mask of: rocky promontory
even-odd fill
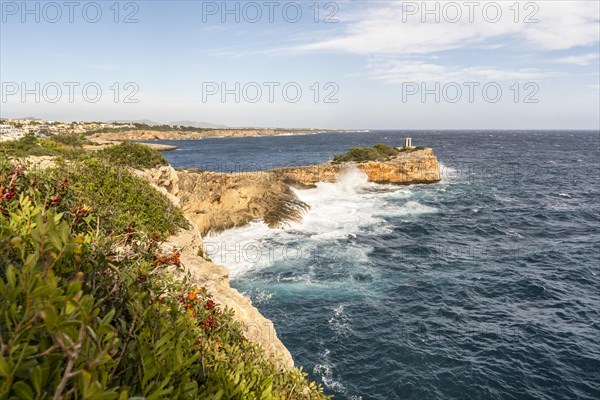
[[[347,169],[357,169],[364,172],[370,182],[399,184],[434,183],[440,180],[439,164],[431,148],[401,148],[396,155],[384,161],[326,163],[319,165],[276,169],[264,171],[237,173],[225,173],[190,170],[176,170],[169,165],[137,172],[182,209],[187,219],[192,222],[192,228],[170,238],[167,244],[181,252],[182,262],[198,284],[207,288],[218,302],[234,310],[236,318],[242,325],[249,340],[257,342],[282,366],[288,368],[293,366],[293,360],[289,352],[277,337],[273,324],[260,313],[249,300],[229,285],[229,272],[225,267],[214,264],[203,254],[202,235],[244,225],[256,220],[261,220],[271,227],[281,226],[291,221],[301,221],[303,213],[308,210],[308,205],[301,201],[291,188],[312,188],[319,182],[336,182]]]
[[[282,135],[301,135],[314,134],[320,131],[316,129],[290,129],[244,128],[237,129],[233,128],[221,129],[199,129],[191,131],[173,130],[155,130],[150,128],[143,130],[128,130],[113,132],[100,132],[92,134],[89,139],[93,141],[118,141],[133,140],[140,141],[163,140],[186,140],[208,138],[239,137],[273,136]]]
[[[244,225],[255,220],[262,220],[271,227],[276,227],[287,221],[300,221],[308,206],[298,199],[289,187],[302,188],[314,187],[318,182],[336,182],[345,170],[355,168],[365,173],[370,182],[399,184],[434,183],[440,180],[439,163],[431,148],[423,148],[400,152],[389,160],[383,161],[328,163],[317,165],[276,169],[264,171],[226,173],[192,170],[176,170],[167,166],[147,171],[148,179],[175,199],[189,220],[196,224],[203,235],[211,231],[220,231]]]
[[[369,181],[377,183],[387,183],[403,185],[422,183],[434,183],[440,181],[440,167],[432,148],[417,148],[404,150],[400,147],[399,154],[384,161],[369,161],[360,163],[352,162],[332,162],[316,165],[276,169],[269,171],[275,175],[277,180],[298,188],[305,188],[314,187],[317,182],[336,182],[343,171],[349,168],[356,168],[366,174]]]

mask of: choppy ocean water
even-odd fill
[[[205,239],[214,261],[227,265],[232,273],[232,285],[251,298],[256,306],[275,323],[279,337],[312,378],[324,384],[326,392],[342,399],[598,399],[600,393],[600,133],[596,131],[425,131],[412,133],[413,145],[433,147],[442,165],[443,179],[439,184],[400,186],[370,184],[359,172],[350,173],[340,182],[298,192],[298,196],[312,206],[301,223],[273,231],[258,223]],[[225,171],[259,170],[282,166],[320,163],[353,146],[383,142],[400,146],[405,132],[379,131],[367,133],[331,133],[303,136],[207,139],[174,143],[182,149],[164,154],[173,166]]]

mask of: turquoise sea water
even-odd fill
[[[209,238],[213,260],[227,265],[232,271],[232,285],[251,298],[256,306],[274,322],[279,336],[298,363],[338,399],[592,399],[600,398],[600,148],[600,132],[496,131],[412,131],[413,145],[433,147],[442,165],[443,180],[438,184],[401,186],[371,184],[356,170],[335,184],[319,184],[318,188],[296,192],[311,208],[301,223],[272,231],[259,222]],[[281,166],[320,163],[353,146],[383,142],[401,146],[404,131],[377,131],[366,133],[329,133],[305,136],[209,139],[174,143],[182,150],[164,153],[172,165],[179,166],[225,171],[258,170]]]

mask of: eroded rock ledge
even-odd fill
[[[216,302],[234,311],[234,317],[242,326],[245,336],[249,340],[259,344],[272,359],[284,369],[290,369],[295,365],[290,353],[277,336],[273,323],[262,315],[252,304],[249,299],[230,286],[229,271],[226,267],[215,264],[203,257],[203,245],[201,236],[196,226],[192,224],[191,228],[171,237],[162,245],[163,251],[170,253],[174,250],[178,250],[181,255],[181,263],[189,273],[191,277],[191,281],[200,287],[205,287]]]
[[[234,310],[236,319],[242,324],[247,338],[259,344],[284,368],[293,367],[293,361],[289,352],[277,337],[273,324],[260,313],[249,300],[229,285],[229,273],[227,268],[214,264],[203,256],[202,236],[212,231],[218,231],[244,225],[254,220],[263,220],[272,228],[288,221],[298,221],[309,207],[296,196],[290,187],[303,188],[314,187],[317,182],[336,182],[346,168],[357,168],[365,173],[371,182],[400,184],[431,183],[440,181],[439,164],[431,148],[405,150],[392,159],[384,162],[348,163],[339,164],[329,163],[319,165],[276,169],[268,171],[240,173],[223,173],[188,170],[176,170],[170,166],[146,170],[139,173],[166,195],[183,210],[186,217],[192,222],[193,228],[170,238],[166,245],[180,250],[182,262],[198,285],[205,286],[218,302]]]
[[[431,148],[423,148],[403,152],[388,161],[373,161],[362,163],[327,163],[318,165],[284,168],[271,170],[278,180],[299,188],[307,188],[314,187],[317,182],[336,182],[343,171],[348,168],[355,167],[364,172],[367,176],[369,181],[377,183],[407,184],[426,183],[434,183],[440,181],[440,171],[438,161]]]

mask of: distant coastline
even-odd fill
[[[304,135],[311,135],[328,132],[369,132],[365,130],[316,129],[311,129],[255,128],[228,128],[226,129],[200,129],[196,131],[169,130],[163,131],[149,129],[141,130],[131,130],[115,132],[100,132],[90,135],[89,139],[93,141],[117,141],[134,140],[143,141],[166,140],[184,140],[214,138],[243,137],[289,136]]]

